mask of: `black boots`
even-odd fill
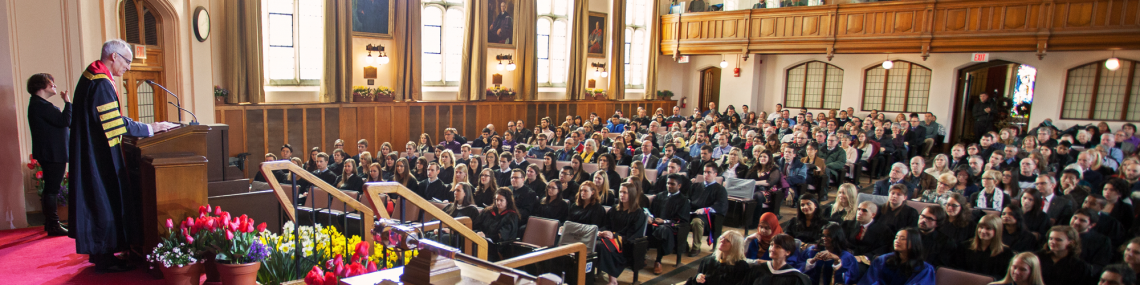
[[[68,229],[61,224],[61,223],[57,221],[53,222],[50,221],[45,224],[44,228],[48,236],[68,236]]]

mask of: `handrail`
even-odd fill
[[[425,232],[442,228],[443,223],[439,220],[422,223],[418,225],[421,230]],[[459,217],[454,219],[456,220],[467,228],[473,228],[473,222],[472,218],[468,217]],[[469,255],[473,255],[473,250],[475,250],[472,246],[472,239],[466,238],[464,239],[465,245],[465,254]]]
[[[299,179],[305,179],[318,189],[327,193],[356,210],[362,212],[361,217],[364,221],[363,230],[364,233],[371,233],[375,223],[373,215],[374,211],[354,198],[349,196],[315,176],[309,172],[287,160],[279,160],[261,163],[261,169],[262,173],[271,173],[275,170],[287,170],[296,175],[300,176]],[[294,201],[290,199],[277,179],[274,175],[263,175],[277,195],[279,202],[284,209],[290,220],[296,222]],[[364,234],[365,241],[370,243],[374,240],[371,234]]]
[[[577,264],[577,285],[585,285],[585,276],[586,258],[588,254],[586,246],[579,242],[542,250],[535,252],[500,261],[495,263],[499,265],[511,268],[516,268],[527,265],[533,264],[569,254],[574,253],[578,253]]]
[[[486,239],[477,235],[470,227],[461,223],[426,200],[397,182],[371,182],[365,184],[364,189],[373,202],[376,209],[370,212],[378,213],[381,218],[390,219],[386,209],[386,205],[382,204],[379,194],[396,194],[418,207],[422,210],[435,217],[442,223],[453,229],[456,233],[462,236],[468,241],[475,243],[477,248],[476,257],[486,260],[488,256],[488,245]],[[369,215],[369,221],[371,221],[371,215]]]

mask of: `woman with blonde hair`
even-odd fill
[[[1008,268],[1010,260],[1013,256],[1013,251],[1002,243],[1002,233],[1003,227],[1001,219],[994,213],[983,217],[978,224],[973,238],[963,243],[965,250],[953,255],[955,258],[954,263],[956,268],[971,272],[990,276],[997,279],[1005,273],[1001,270]]]
[[[749,266],[744,257],[744,239],[740,232],[733,230],[728,230],[721,235],[718,240],[717,248],[712,255],[703,259],[700,263],[697,275],[687,280],[686,285],[703,284],[717,285],[720,284],[737,284],[742,282],[748,274],[749,270]]]
[[[583,145],[583,151],[577,156],[582,158],[583,163],[595,163],[597,159],[597,142],[593,139],[587,139]]]
[[[928,168],[924,171],[934,177],[939,177],[943,174],[950,173],[954,173],[949,167],[950,160],[948,156],[944,154],[939,154],[934,157],[934,162],[930,168]]]
[[[646,174],[644,164],[640,161],[634,161],[630,166],[629,170],[629,174],[626,179],[631,183],[642,193],[643,193],[647,190],[652,188],[652,185],[649,181]],[[668,163],[666,162],[660,162],[663,163]]]
[[[455,165],[454,170],[453,184],[461,183],[462,182],[470,183],[469,173],[469,169],[467,165],[462,163]]]
[[[359,153],[360,161],[358,161],[357,171],[362,178],[367,178],[367,167],[373,163],[372,155],[367,151]]]
[[[600,187],[595,194],[598,196],[600,201],[602,205],[613,205],[616,199],[614,199],[613,195],[609,194],[610,190],[609,189],[611,183],[619,183],[619,181],[610,182],[607,174],[605,170],[598,170],[592,175],[593,179],[586,182],[591,182],[596,186]],[[582,192],[581,188],[585,185],[586,181],[579,185],[579,192]]]
[[[1000,209],[1006,204],[1012,202],[1010,196],[996,186],[1002,177],[1001,172],[991,169],[984,172],[981,177],[983,189],[971,195],[970,200],[973,208],[979,209],[983,208],[988,209]]]
[[[1011,259],[1010,264],[1004,278],[998,281],[988,284],[991,285],[1044,285],[1041,270],[1040,263],[1036,255],[1030,252],[1023,252],[1018,254]]]
[[[954,192],[953,189],[957,186],[958,180],[952,173],[944,173],[936,177],[938,182],[936,188],[924,191],[921,195],[920,202],[929,203],[935,203],[941,205],[945,204],[946,202]]]
[[[840,223],[854,220],[857,212],[857,195],[858,191],[855,185],[851,183],[845,183],[839,186],[835,202],[830,204],[824,205],[821,210],[822,216],[825,220]]]
[[[455,174],[455,155],[450,149],[446,149],[442,151],[437,159],[440,164],[440,171],[437,177],[441,180],[446,184],[452,184]]]

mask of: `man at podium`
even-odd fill
[[[133,56],[130,46],[124,41],[116,39],[103,44],[100,60],[91,63],[84,71],[75,89],[73,117],[70,129],[69,154],[70,159],[69,210],[73,215],[70,234],[76,241],[76,253],[87,254],[98,270],[115,272],[132,270],[132,266],[125,261],[116,258],[114,254],[128,249],[132,233],[138,233],[139,217],[128,213],[138,213],[138,204],[128,202],[128,198],[136,196],[137,189],[129,189],[127,171],[121,150],[122,136],[146,137],[178,126],[168,122],[158,122],[150,124],[135,122],[121,113],[115,76],[121,76],[129,69]]]

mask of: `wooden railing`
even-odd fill
[[[517,268],[536,263],[571,254],[577,254],[577,271],[577,285],[585,285],[586,258],[589,253],[586,246],[581,243],[573,243],[553,248],[550,248],[497,262],[495,264],[511,268]]]
[[[694,13],[664,15],[660,17],[661,53],[665,55],[680,54],[750,54],[754,53],[797,54],[811,53],[832,55],[842,53],[921,53],[924,57],[936,52],[1032,51],[1043,57],[1047,51],[1121,48],[1130,49],[1140,48],[1140,0],[901,0],[884,2]]]
[[[473,231],[471,223],[465,224],[461,223],[448,214],[397,182],[373,182],[366,183],[364,188],[369,198],[373,201],[382,201],[379,194],[397,194],[408,202],[413,204],[428,214],[434,217],[453,231],[464,238],[468,251],[472,248],[471,243],[474,243],[476,250],[475,257],[486,260],[488,256],[488,245],[487,240],[479,236]],[[384,203],[373,203],[378,207],[374,210],[381,218],[391,219],[384,207]],[[436,224],[434,227],[422,229],[425,231],[440,227]]]
[[[294,104],[224,105],[215,107],[216,122],[230,125],[229,156],[247,152],[251,154],[247,162],[247,176],[257,173],[248,169],[256,167],[265,153],[279,153],[281,146],[286,143],[292,144],[295,156],[307,160],[308,150],[317,146],[331,155],[333,140],[344,139],[346,151],[355,155],[355,141],[366,138],[370,143],[368,150],[375,155],[382,142],[391,142],[395,151],[403,151],[405,142],[417,140],[421,133],[428,133],[435,144],[441,140],[444,129],[454,127],[470,140],[474,139],[487,124],[494,124],[498,133],[504,133],[507,121],[523,120],[530,130],[544,117],[550,117],[555,125],[560,124],[568,114],[587,118],[591,112],[607,117],[619,109],[629,116],[635,115],[638,107],[645,107],[651,115],[656,108],[663,108],[667,116],[677,101],[651,100],[647,101],[524,101],[502,102],[421,102]]]
[[[282,160],[278,161],[264,162],[261,163],[261,169],[262,173],[273,173],[274,170],[286,170],[298,176],[298,180],[303,179],[312,182],[313,188],[325,192],[360,213],[363,224],[364,241],[370,242],[374,241],[372,235],[366,233],[371,233],[374,226],[374,210],[320,179],[311,173],[296,165],[288,161]],[[297,197],[290,197],[294,193],[287,193],[274,175],[266,175],[266,180],[275,193],[282,208],[286,213],[290,220],[296,222],[294,199]],[[382,212],[385,216],[387,212]],[[310,196],[314,195],[310,192]]]

